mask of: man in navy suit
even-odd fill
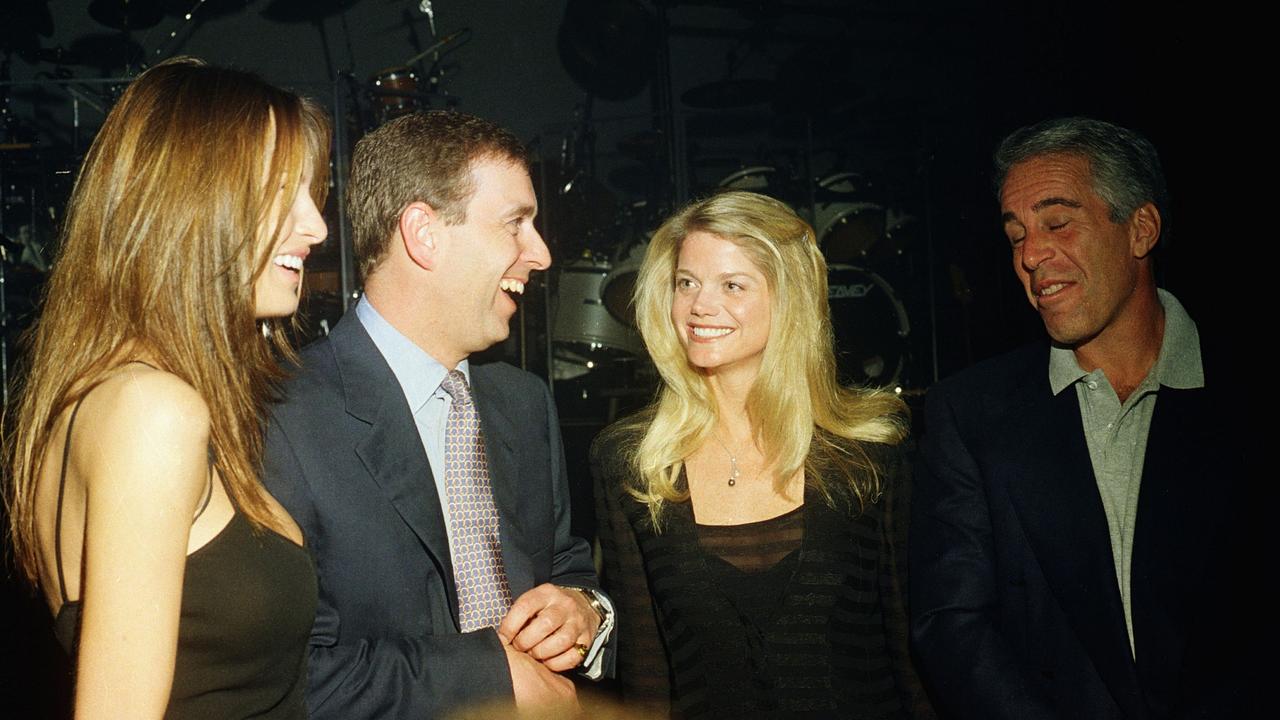
[[[1004,231],[1011,245],[1013,268],[1051,339],[982,363],[936,386],[928,395],[925,437],[913,495],[910,586],[913,646],[922,675],[944,716],[962,719],[1234,717],[1244,712],[1241,675],[1251,670],[1229,649],[1242,639],[1251,597],[1239,505],[1247,496],[1237,415],[1212,345],[1172,294],[1157,288],[1152,258],[1168,215],[1165,183],[1154,147],[1137,133],[1104,122],[1071,117],[1022,128],[1005,139],[996,153],[996,175]]]
[[[487,702],[513,702],[520,707],[573,704],[574,684],[561,672],[580,671],[594,678],[609,670],[612,605],[599,591],[588,545],[569,534],[569,493],[557,417],[547,386],[536,377],[506,364],[470,365],[467,357],[503,340],[531,272],[548,268],[552,258],[533,224],[537,206],[523,149],[515,136],[485,120],[454,112],[433,111],[400,117],[362,138],[353,154],[348,206],[365,294],[328,337],[307,348],[269,422],[264,482],[297,520],[316,559],[321,597],[311,639],[308,699],[312,718],[426,718]]]

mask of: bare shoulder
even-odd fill
[[[208,406],[196,390],[180,378],[170,373],[135,363],[115,371],[85,398],[74,429],[77,447],[93,455],[103,452],[127,456],[137,452],[163,450],[170,456],[204,457],[208,443],[210,419]],[[80,442],[79,437],[91,437],[96,441]]]
[[[132,429],[187,432],[208,429],[209,411],[203,398],[194,388],[176,375],[140,364],[134,363],[118,370],[93,391],[85,401],[86,411],[90,410],[102,420],[125,425]]]

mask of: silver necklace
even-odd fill
[[[727,481],[728,486],[732,487],[736,486],[736,482],[740,475],[740,471],[734,453],[730,451],[728,447],[720,438],[717,431],[713,431],[713,436],[725,451],[729,458],[731,463],[731,472]]]

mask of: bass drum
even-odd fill
[[[884,206],[874,201],[871,182],[858,173],[840,172],[822,179],[816,192],[815,225],[821,250],[829,263],[862,263],[885,234],[886,212]]]
[[[828,295],[835,340],[838,372],[841,382],[869,386],[889,386],[899,382],[905,369],[910,328],[906,311],[889,284],[879,275],[859,267],[836,264],[828,268]]]
[[[644,346],[634,326],[621,321],[611,313],[605,302],[606,282],[614,268],[612,262],[596,258],[584,258],[562,266],[558,274],[558,283],[553,310],[552,336],[558,355],[583,363],[599,358],[615,357],[619,354],[632,355],[644,355]]]

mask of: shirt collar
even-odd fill
[[[412,412],[416,414],[437,391],[448,370],[399,331],[376,310],[366,297],[362,297],[357,304],[355,310],[357,317],[390,367],[399,384]],[[457,366],[470,384],[469,363],[465,357]]]
[[[1152,373],[1159,385],[1181,389],[1204,388],[1204,376],[1198,331],[1194,322],[1174,295],[1163,289],[1158,289],[1158,297],[1165,314],[1165,326],[1160,351]],[[1049,377],[1052,393],[1056,395],[1088,374],[1080,366],[1072,350],[1054,345],[1050,348],[1049,367]]]

